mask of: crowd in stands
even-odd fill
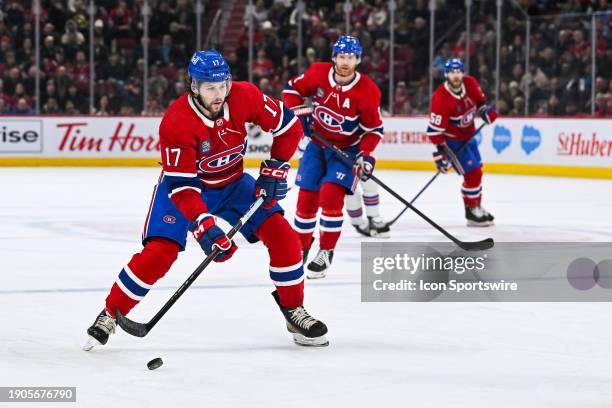
[[[94,107],[90,111],[89,18],[87,0],[42,0],[40,22],[40,113],[112,115],[162,114],[170,103],[186,89],[186,63],[195,46],[195,17],[193,0],[150,0],[148,62],[143,58],[143,0],[96,0],[94,22]],[[523,115],[527,106],[529,114],[569,115],[591,114],[591,90],[595,87],[595,112],[597,116],[612,116],[612,13],[596,17],[596,82],[592,84],[591,13],[612,10],[607,0],[518,0],[504,2],[500,55],[501,67],[497,108],[502,115]],[[364,50],[360,70],[371,76],[381,88],[383,108],[388,112],[390,99],[395,114],[426,114],[429,107],[429,76],[432,71],[436,87],[443,79],[443,60],[455,56],[469,61],[470,74],[478,77],[488,98],[495,101],[496,33],[496,1],[474,0],[471,16],[470,44],[466,47],[465,18],[465,0],[438,0],[436,9],[434,65],[429,67],[429,0],[396,0],[394,66],[389,60],[390,36],[387,0],[351,0],[350,33],[361,40]],[[0,0],[0,114],[31,114],[35,112],[36,60],[34,41],[35,21],[31,0]],[[256,0],[254,16],[254,57],[251,68],[254,82],[265,92],[278,97],[287,80],[298,73],[298,17],[294,0]],[[303,21],[303,70],[316,61],[330,61],[331,45],[345,30],[344,1],[307,0]],[[246,80],[248,76],[248,38],[245,18],[245,30],[240,36],[237,49],[223,49],[223,42],[215,45],[225,53],[235,80]],[[526,73],[526,19],[520,8],[531,17],[529,69]],[[389,75],[392,70],[394,78],[393,94],[390,98]],[[145,62],[149,73],[147,84],[143,84]],[[147,107],[143,101],[144,85],[148,91]],[[235,0],[236,7],[245,7],[246,1]],[[205,14],[214,13],[213,7],[207,7]]]
[[[143,106],[143,73],[145,64],[141,40],[143,31],[142,0],[95,0],[94,33],[94,108],[90,112],[90,66],[89,62],[90,24],[87,0],[42,0],[40,18],[40,114],[83,114],[110,115],[161,114],[169,102],[184,92],[186,59],[195,46],[194,30],[195,18],[192,0],[150,0],[151,12],[149,24],[149,53],[148,106]],[[0,114],[32,114],[35,110],[35,79],[37,70],[35,47],[35,18],[31,0],[0,0]]]

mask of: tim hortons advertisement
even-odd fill
[[[151,158],[160,156],[158,130],[160,118],[119,117],[115,118],[79,117],[43,117],[36,119],[32,118],[4,117],[0,119],[0,157],[21,157],[77,158]]]
[[[0,163],[3,158],[127,158],[156,158],[160,157],[158,129],[160,117],[2,117],[0,124]],[[476,137],[484,162],[496,164],[545,165],[612,168],[612,119],[527,118],[502,118],[484,128]],[[397,164],[403,168],[410,168],[411,163],[431,161],[433,148],[426,135],[427,117],[423,116],[384,118],[385,134],[376,152],[378,160]],[[255,126],[248,125],[248,158],[269,158],[272,136]]]

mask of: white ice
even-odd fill
[[[306,306],[311,313],[328,323],[330,347],[314,349],[294,346],[271,294],[265,248],[239,240],[240,249],[230,263],[210,266],[146,338],[134,338],[119,330],[107,345],[88,353],[81,350],[86,330],[101,309],[111,283],[132,254],[140,249],[140,233],[158,168],[4,168],[0,170],[2,191],[0,206],[0,386],[76,386],[78,407],[140,406],[161,407],[387,407],[612,407],[612,308],[606,303],[361,303],[359,287],[359,237],[346,222],[330,275],[325,280],[306,282]],[[601,180],[487,175],[484,184],[484,206],[496,215],[497,226],[487,229],[465,228],[457,175],[440,177],[416,203],[419,208],[457,235],[468,240],[490,236],[499,241],[612,241],[612,182]],[[202,251],[192,241],[170,272],[129,316],[137,321],[148,320],[201,261]],[[394,240],[443,240],[442,236],[409,211],[392,230]],[[432,174],[428,172],[378,171],[379,177],[407,198],[411,198]],[[384,193],[381,206],[387,220],[399,212],[403,205]],[[166,363],[156,371],[147,371],[146,362],[160,356]],[[284,204],[290,218],[298,195],[293,189]]]

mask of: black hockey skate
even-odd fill
[[[494,225],[494,216],[480,206],[477,206],[472,208],[466,207],[465,216],[467,220],[467,226],[478,227],[486,227]]]
[[[379,218],[375,220],[373,217],[367,217],[369,222],[359,225],[353,225],[358,232],[364,236],[369,237],[388,238],[390,229],[386,222]]]
[[[334,250],[328,250],[320,249],[315,258],[308,264],[307,268],[306,275],[308,279],[317,279],[324,278],[327,274],[328,269],[330,268],[334,253]]]
[[[116,319],[107,314],[106,309],[103,309],[96,319],[92,326],[87,329],[87,333],[89,336],[87,343],[83,346],[83,350],[89,351],[97,345],[105,345],[108,341],[110,334],[115,333],[116,327]]]
[[[305,346],[316,346],[320,347],[330,345],[325,336],[328,330],[324,323],[312,317],[303,306],[295,308],[287,308],[281,305],[278,293],[275,290],[272,294],[286,320],[287,330],[293,335],[294,343]]]

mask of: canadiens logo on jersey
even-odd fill
[[[221,172],[233,166],[241,161],[246,151],[246,143],[236,146],[218,153],[211,155],[211,156],[202,158],[198,163],[198,170],[207,174]]]
[[[342,115],[337,113],[331,109],[322,105],[318,105],[320,106],[316,106],[313,113],[318,123],[327,130],[331,132],[341,133],[344,130],[343,125],[346,119]]]
[[[274,136],[287,135],[296,138],[301,128],[298,120],[289,109],[276,99],[266,96],[254,85],[236,80],[217,118],[206,117],[194,98],[185,93],[170,106],[160,125],[160,140],[164,170],[164,177],[168,177],[171,188],[170,194],[190,188],[199,190],[201,185],[220,187],[239,179],[243,173],[243,158],[247,150],[247,135],[246,124],[251,123]]]
[[[175,224],[176,220],[176,218],[174,216],[170,215],[166,215],[163,217],[163,221],[166,223],[171,224]]]
[[[461,128],[469,127],[473,124],[475,117],[476,111],[476,107],[474,106],[462,115],[458,116],[451,116],[449,119],[450,122],[456,125]]]
[[[335,81],[334,69],[331,63],[319,63],[312,63],[306,73],[291,80],[283,91],[284,98],[292,98],[292,94],[298,97],[313,97],[313,131],[320,134],[339,146],[349,146],[358,143],[362,136],[367,133],[371,133],[381,137],[383,133],[382,120],[379,109],[380,99],[380,92],[374,82],[368,77],[357,72],[351,81],[341,84]]]

